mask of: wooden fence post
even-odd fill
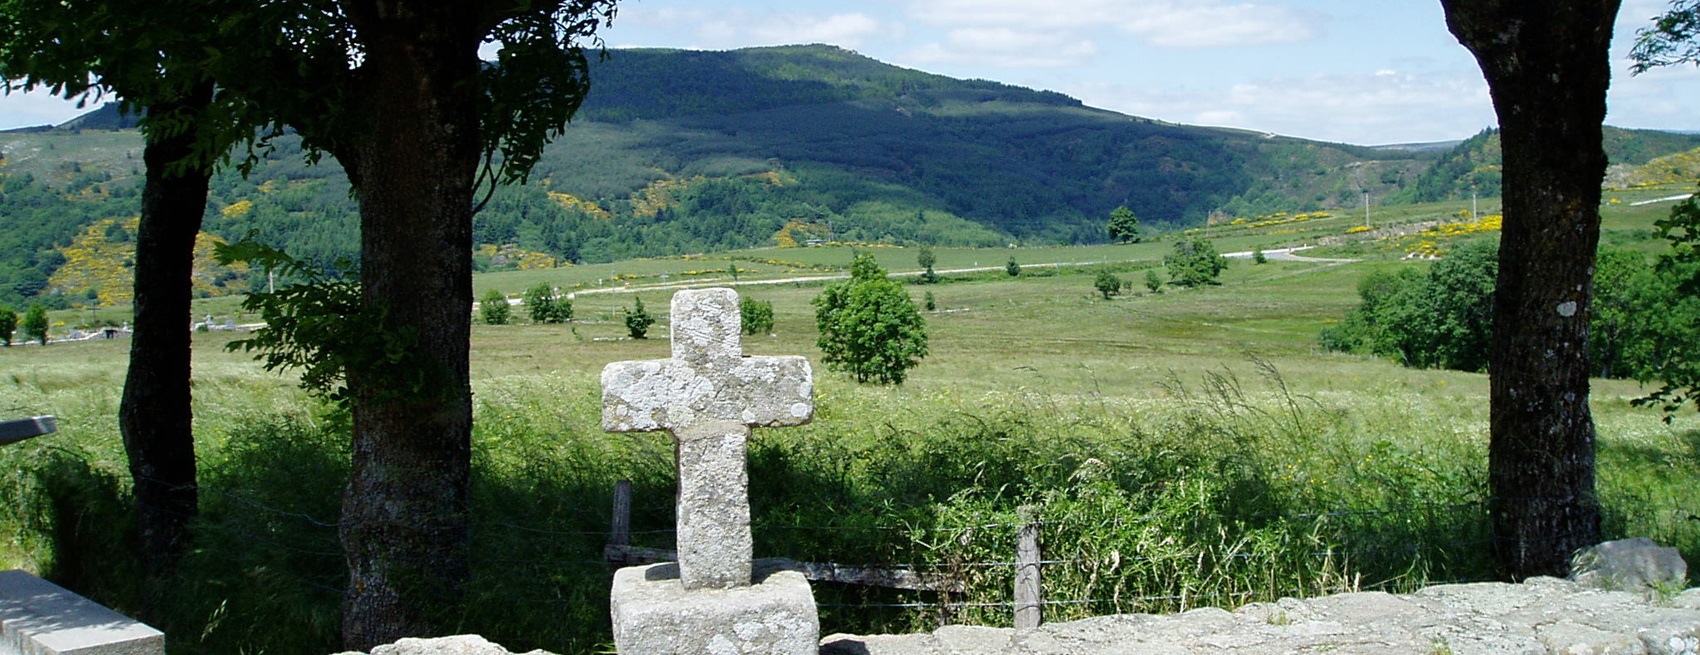
[[[1017,562],[1015,581],[1014,625],[1017,629],[1038,627],[1042,623],[1041,554],[1039,543],[1039,524],[1034,506],[1023,506],[1019,511],[1024,524],[1018,533]]]
[[[623,547],[630,545],[630,519],[632,503],[632,482],[628,480],[621,480],[616,483],[614,490],[612,521],[609,545]]]

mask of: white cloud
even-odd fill
[[[1321,35],[1320,19],[1312,14],[1275,6],[1251,4],[1222,5],[1205,2],[1185,5],[1172,3],[1147,3],[1121,23],[1122,28],[1153,47],[1188,48],[1283,44],[1309,41]]]
[[[0,105],[0,129],[8,129],[58,124],[92,110],[104,101],[117,100],[113,95],[97,100],[91,97],[86,107],[78,108],[75,101],[67,101],[42,90],[24,93],[16,92],[5,96]]]
[[[1229,4],[1215,0],[1176,2],[1168,0],[1077,0],[1064,4],[1039,5],[1025,0],[913,0],[908,13],[921,22],[952,29],[964,26],[999,27],[1013,30],[1042,32],[1065,30],[1084,35],[1112,24],[1150,46],[1173,48],[1261,45],[1308,41],[1320,37],[1322,18],[1317,14],[1268,3]]]
[[[637,22],[640,26],[670,30],[683,30],[698,41],[691,44],[674,43],[669,46],[720,49],[767,45],[811,43],[826,43],[854,49],[871,39],[883,38],[902,33],[902,25],[889,25],[867,14],[856,12],[825,15],[798,13],[775,13],[736,9],[726,10],[664,8],[647,11],[622,9],[620,20]]]
[[[1466,137],[1496,122],[1485,84],[1476,76],[1384,71],[1377,73],[1272,78],[1213,90],[1197,89],[1154,91],[1113,84],[1067,90],[1092,105],[1173,122],[1245,128],[1320,140],[1370,145],[1379,144],[1446,140]]]
[[[1000,27],[972,27],[951,30],[947,33],[945,43],[929,43],[914,49],[905,56],[905,60],[923,64],[952,63],[971,63],[1008,68],[1044,68],[1076,65],[1098,53],[1098,46],[1091,40],[1081,40],[1060,32],[1019,31]]]

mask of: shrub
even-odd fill
[[[1155,269],[1146,269],[1144,280],[1144,284],[1149,291],[1155,293],[1160,292],[1163,282],[1161,278]]]
[[[1104,300],[1109,300],[1114,295],[1120,292],[1122,284],[1120,279],[1108,270],[1101,270],[1096,275],[1094,281],[1094,286],[1102,295]]]
[[[1021,267],[1014,256],[1012,254],[1005,266],[1005,270],[1008,276],[1013,277],[1019,276],[1021,272]]]
[[[1108,231],[1113,240],[1123,243],[1137,243],[1140,239],[1139,220],[1131,210],[1123,206],[1112,211],[1107,226]]]
[[[531,318],[534,323],[561,323],[571,320],[573,313],[571,300],[557,294],[554,288],[546,283],[540,283],[526,290],[524,297],[524,304]]]
[[[830,286],[812,301],[816,309],[816,321],[820,336],[817,343],[823,353],[823,361],[830,370],[850,373],[859,383],[901,384],[906,378],[907,370],[919,364],[919,360],[927,355],[927,340],[924,321],[914,303],[900,286],[888,279],[870,254],[857,254],[851,266],[852,279]]]
[[[774,317],[772,301],[757,300],[744,296],[740,301],[740,309],[742,329],[743,333],[751,335],[762,334],[771,334],[774,327]]]
[[[480,309],[482,320],[486,323],[492,325],[505,325],[510,321],[512,314],[512,309],[505,294],[498,290],[492,289],[481,298]]]
[[[37,301],[31,304],[23,318],[22,327],[26,339],[35,339],[43,346],[47,345],[49,324],[46,307]]]
[[[626,315],[624,321],[630,337],[634,339],[647,339],[647,331],[654,322],[654,318],[647,312],[640,298],[634,298],[634,307]]]
[[[1220,256],[1211,240],[1201,239],[1181,239],[1175,242],[1174,249],[1163,259],[1172,284],[1189,287],[1211,284],[1218,284],[1217,279],[1221,271],[1227,267],[1227,260]]]
[[[936,311],[936,299],[933,292],[929,291],[924,294],[924,307],[926,311],[931,312]]]
[[[1261,247],[1254,248],[1252,257],[1255,264],[1266,264],[1268,260]]]
[[[1498,266],[1497,241],[1467,243],[1431,267],[1426,275],[1410,268],[1395,272],[1379,271],[1366,276],[1359,284],[1360,307],[1351,311],[1342,322],[1318,335],[1324,348],[1341,351],[1365,351],[1418,368],[1444,368],[1469,371],[1484,371],[1488,365],[1494,290]]]
[[[0,342],[3,342],[6,347],[12,346],[12,337],[18,326],[19,322],[19,316],[15,310],[9,305],[0,305]]]

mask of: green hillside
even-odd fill
[[[1488,129],[1461,143],[1443,155],[1397,197],[1403,202],[1432,202],[1469,198],[1473,189],[1482,197],[1494,197],[1500,195],[1502,158],[1499,133],[1496,129]],[[1636,169],[1678,153],[1700,147],[1700,135],[1608,127],[1604,128],[1603,140],[1613,173],[1608,176],[1607,184],[1617,186]]]
[[[1149,234],[1273,214],[1358,206],[1366,190],[1382,205],[1392,198],[1415,199],[1426,183],[1456,197],[1456,171],[1431,182],[1437,151],[1420,148],[1380,149],[1308,141],[1238,130],[1177,125],[1086,107],[1072,97],[981,80],[960,80],[888,65],[836,47],[815,45],[708,52],[652,49],[615,51],[592,68],[593,90],[577,120],[548,148],[527,185],[499,189],[475,220],[476,263],[480,270],[544,267],[824,241],[952,246],[1103,243],[1105,218],[1118,205],[1133,208]],[[76,305],[103,292],[52,282],[74,238],[101,246],[103,235],[78,235],[97,221],[133,217],[141,160],[138,134],[109,106],[57,129],[0,134],[0,302],[18,303],[37,295],[57,306]],[[227,170],[214,179],[205,231],[228,240],[255,233],[266,242],[318,263],[358,259],[358,222],[346,179],[333,160],[309,167],[295,137],[283,137],[247,179]],[[1684,150],[1700,138],[1637,132],[1618,145],[1642,157]],[[90,249],[122,258],[123,247]]]

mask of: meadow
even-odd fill
[[[477,325],[473,331],[475,582],[456,624],[519,651],[606,652],[609,567],[602,559],[614,482],[634,481],[634,545],[671,548],[672,448],[665,434],[602,434],[597,374],[610,361],[667,356],[667,290],[652,285],[729,282],[736,264],[740,293],[774,303],[775,333],[745,338],[746,353],[809,355],[817,364],[817,419],[802,428],[757,430],[750,461],[757,555],[905,567],[963,582],[962,595],[817,584],[824,633],[927,629],[943,621],[1008,625],[1016,528],[1032,512],[1041,523],[1048,621],[1116,612],[1159,612],[1359,589],[1395,589],[1493,577],[1486,517],[1487,379],[1484,375],[1403,368],[1386,360],[1322,352],[1315,335],[1355,305],[1357,280],[1377,268],[1428,265],[1404,258],[1396,239],[1334,243],[1316,254],[1365,258],[1358,264],[1233,260],[1218,286],[1147,293],[1138,283],[1180,234],[1136,244],[1091,247],[939,249],[937,270],[995,267],[907,288],[916,299],[932,293],[938,309],[926,314],[932,352],[901,387],[863,387],[820,367],[810,302],[825,282],[756,282],[832,275],[849,263],[850,246],[762,250],[481,275],[474,284],[515,294],[542,281],[577,293],[570,324]],[[148,613],[170,633],[173,653],[333,653],[343,574],[336,525],[347,462],[347,417],[303,396],[292,380],[222,348],[235,334],[215,331],[196,334],[195,395],[203,505],[194,552],[165,594],[138,589],[127,539],[127,475],[115,420],[128,341],[100,341],[0,350],[0,417],[57,414],[61,432],[0,450],[0,528],[0,566],[34,570],[125,611]],[[1700,418],[1689,410],[1667,425],[1658,413],[1628,404],[1646,391],[1633,382],[1598,380],[1592,398],[1599,435],[1599,485],[1609,537],[1646,536],[1700,555]],[[1204,231],[1224,251],[1307,245],[1362,224],[1362,214],[1340,211],[1328,217],[1220,226]],[[1652,248],[1649,227],[1668,205],[1629,207],[1660,192],[1649,188],[1606,208],[1608,236]],[[1467,202],[1372,210],[1377,225],[1424,224],[1469,208]],[[646,340],[627,339],[619,316],[636,295],[661,319]],[[1093,274],[1107,265],[1133,287],[1109,301],[1092,290]],[[869,248],[894,273],[916,272],[914,248]],[[232,299],[208,299],[195,312],[238,320]],[[1001,271],[1011,255],[1024,266],[1018,278]],[[79,313],[53,317],[73,326]]]

